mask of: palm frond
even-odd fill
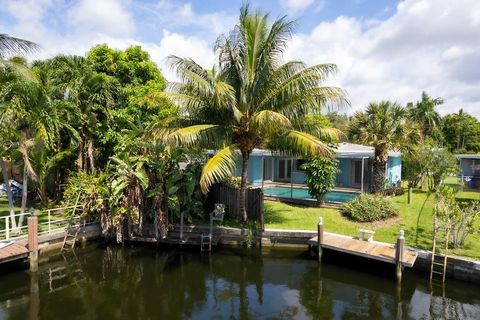
[[[215,137],[218,137],[218,131],[222,127],[218,125],[206,124],[201,125],[195,125],[175,130],[169,134],[165,138],[166,143],[175,143],[186,146],[191,146],[199,143],[213,141]]]
[[[210,187],[215,183],[221,181],[230,176],[231,176],[235,168],[238,154],[237,153],[234,146],[228,146],[221,150],[206,162],[202,170],[200,181],[200,186],[203,193],[207,193]]]
[[[40,48],[36,43],[26,40],[18,38],[13,37],[6,34],[0,34],[0,57],[3,57],[9,54],[24,54],[36,51]]]
[[[267,133],[272,132],[278,132],[281,130],[286,130],[291,128],[292,124],[288,118],[284,115],[280,113],[274,111],[268,110],[262,110],[262,111],[255,113],[252,118],[252,126],[253,126],[252,130],[257,130],[262,131]]]
[[[281,146],[279,151],[283,151],[283,152],[306,157],[316,156],[320,155],[325,156],[331,155],[333,151],[332,148],[314,136],[307,133],[302,132],[294,130],[290,130],[286,136],[286,141],[285,145]]]

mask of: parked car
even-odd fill
[[[23,185],[19,183],[14,180],[10,180],[9,182],[10,184],[10,188],[14,199],[21,196],[23,188]],[[5,183],[1,183],[3,184],[0,184],[0,197],[7,197],[6,187]]]

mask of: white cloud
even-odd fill
[[[293,15],[302,11],[314,4],[315,0],[280,0],[280,2],[281,6],[287,10],[289,14],[293,14]]]
[[[163,37],[159,45],[147,43],[142,46],[151,54],[153,60],[161,67],[163,75],[169,80],[171,81],[176,79],[176,75],[168,63],[167,58],[170,55],[174,55],[187,58],[191,58],[201,65],[205,68],[211,68],[215,61],[214,53],[208,42],[196,37],[181,35],[183,34],[169,32],[168,30],[163,30]]]
[[[396,100],[403,103],[418,100],[423,89],[433,96],[445,98],[445,103],[440,109],[442,113],[455,112],[462,107],[470,113],[480,117],[480,41],[480,3],[476,0],[459,0],[454,3],[448,0],[407,0],[399,3],[388,19],[367,21],[352,17],[340,16],[333,20],[319,23],[311,32],[294,35],[284,59],[300,59],[310,64],[332,62],[339,66],[339,73],[328,84],[339,85],[348,91],[353,111],[363,108],[370,102],[385,99]],[[130,45],[138,44],[148,51],[163,71],[167,79],[172,80],[176,78],[167,64],[166,57],[171,54],[192,58],[206,68],[211,67],[215,61],[212,46],[214,38],[219,33],[229,31],[237,18],[224,12],[201,14],[195,11],[190,3],[182,4],[168,0],[159,2],[150,17],[160,23],[156,30],[162,30],[158,41],[139,41],[134,39],[135,23],[127,5],[138,5],[134,2],[107,0],[83,0],[73,4],[66,0],[0,0],[0,31],[38,42],[44,49],[38,57],[43,58],[59,53],[83,55],[92,45],[106,43],[115,48],[123,49]],[[14,22],[2,18],[4,13],[8,14]]]
[[[121,2],[116,0],[81,0],[72,7],[70,9],[67,13],[67,24],[73,29],[78,32],[83,33],[91,32],[122,36],[127,36],[132,34],[135,28],[135,25],[133,19],[127,9],[123,7]]]
[[[232,15],[222,11],[201,14],[194,11],[192,3],[179,3],[169,0],[161,0],[157,5],[156,13],[161,23],[169,26],[169,28],[177,26],[192,26],[206,30],[210,33],[216,35],[228,32],[235,24],[237,17],[236,15]]]
[[[338,65],[340,72],[330,83],[341,86],[348,91],[352,107],[351,111],[363,108],[370,102],[385,99],[396,100],[403,103],[419,99],[422,90],[426,90],[431,95],[445,98],[445,104],[439,108],[442,113],[456,112],[460,107],[477,116],[480,114],[480,51],[478,13],[480,9],[480,3],[475,0],[465,0],[452,2],[448,0],[425,0],[421,1],[407,0],[400,3],[392,16],[385,21],[363,21],[356,18],[338,17],[333,21],[321,23],[309,33],[296,35],[285,57],[305,60],[309,64],[330,62]]]

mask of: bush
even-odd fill
[[[403,195],[404,193],[404,191],[402,187],[394,185],[391,186],[386,188],[383,192],[384,195],[387,196],[396,196]]]
[[[303,164],[301,168],[306,171],[306,183],[308,186],[310,195],[315,198],[320,205],[324,202],[324,196],[329,190],[335,186],[335,181],[336,175],[339,171],[338,166],[338,160],[327,157],[316,157]]]
[[[367,194],[363,194],[343,204],[342,209],[342,213],[353,220],[363,222],[368,222],[381,220],[399,215],[398,211],[389,200],[379,195]]]

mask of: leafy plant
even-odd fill
[[[79,171],[74,173],[68,178],[63,195],[63,202],[65,206],[69,206],[74,205],[78,197],[80,196],[79,203],[84,205],[83,210],[83,216],[94,220],[94,219],[98,218],[98,214],[103,215],[108,211],[108,198],[109,194],[108,183],[108,176],[105,172],[87,173],[83,171]],[[72,211],[66,211],[67,216],[72,213]]]
[[[437,189],[436,195],[436,199],[435,213],[440,220],[444,224],[450,229],[450,237],[449,241],[450,247],[455,248],[463,247],[467,236],[475,232],[475,225],[476,221],[480,215],[480,203],[476,201],[470,203],[464,204],[459,203],[456,199],[456,190],[450,187],[444,186]]]
[[[336,174],[340,171],[338,167],[338,160],[328,157],[316,157],[309,160],[300,167],[306,172],[306,183],[308,186],[310,195],[315,198],[316,198],[319,204],[323,203],[325,194],[329,191],[335,186],[335,182]]]
[[[404,193],[404,191],[402,187],[395,185],[393,185],[388,187],[384,190],[383,195],[388,196],[396,196],[403,195]]]
[[[373,161],[372,191],[375,193],[382,193],[385,187],[385,180],[386,166],[388,159],[388,153],[393,150],[403,150],[417,143],[419,139],[419,130],[409,119],[407,110],[397,103],[387,101],[383,101],[378,103],[370,103],[364,112],[357,112],[351,120],[349,130],[349,136],[351,140],[359,143],[373,146],[375,150]]]
[[[383,196],[371,194],[361,194],[361,195],[343,204],[341,209],[343,214],[353,220],[363,222],[368,222],[381,220],[392,217],[398,216],[399,212],[389,200]]]

